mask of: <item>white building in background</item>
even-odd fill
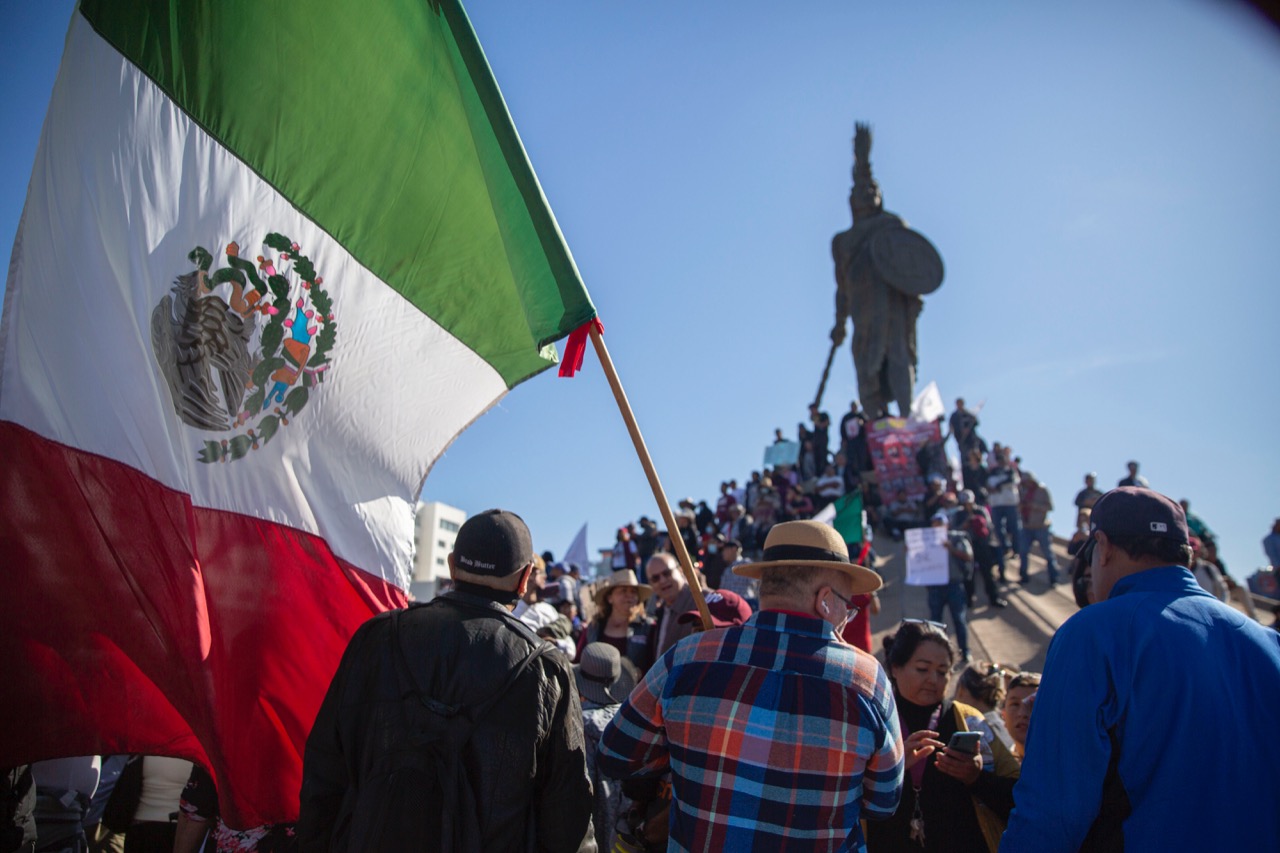
[[[599,557],[596,562],[588,569],[584,570],[584,576],[590,571],[590,578],[600,579],[609,577],[613,571],[612,565],[613,547],[598,548]]]
[[[465,511],[440,502],[418,503],[416,514],[414,571],[410,591],[414,599],[420,601],[429,601],[435,596],[439,580],[448,578],[447,556],[453,549],[458,531],[467,518]]]

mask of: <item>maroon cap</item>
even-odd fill
[[[1183,544],[1189,543],[1189,533],[1184,512],[1178,503],[1167,497],[1149,489],[1125,485],[1107,492],[1094,505],[1090,518],[1090,531],[1100,530],[1109,536],[1128,537],[1154,537],[1170,539]]]
[[[713,590],[705,592],[705,599],[712,618],[713,627],[720,628],[743,624],[753,614],[750,606],[740,595],[728,590]],[[678,622],[688,624],[701,622],[701,612],[696,608],[678,616]]]

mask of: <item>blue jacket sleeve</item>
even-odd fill
[[[1112,751],[1108,732],[1118,717],[1115,664],[1107,645],[1111,635],[1106,625],[1085,609],[1068,620],[1055,635],[1048,652],[1042,683],[1036,694],[1020,778],[1013,791],[1015,805],[999,850],[1043,853],[1078,850],[1100,808],[1103,784]]]

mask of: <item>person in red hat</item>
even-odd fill
[[[745,599],[730,590],[719,589],[706,592],[704,598],[710,614],[713,628],[725,628],[744,624],[752,616],[752,609]],[[702,621],[701,610],[694,608],[680,615],[677,620],[683,624],[701,625]]]

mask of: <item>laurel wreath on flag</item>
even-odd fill
[[[245,299],[268,320],[260,336],[261,351],[245,399],[232,428],[237,431],[231,438],[205,442],[197,458],[204,463],[235,461],[264,446],[306,406],[312,389],[324,380],[337,333],[332,300],[311,260],[289,237],[272,232],[264,239],[263,245],[279,254],[275,257],[258,256],[256,265],[239,256],[239,247],[233,242],[226,247],[227,266],[208,275],[212,285],[233,282],[242,286]],[[213,259],[206,250],[199,246],[188,255],[191,261],[207,269]],[[297,290],[290,282],[289,273],[302,282]],[[304,334],[290,328],[299,323],[308,331]],[[315,335],[309,334],[310,322],[315,324]]]

